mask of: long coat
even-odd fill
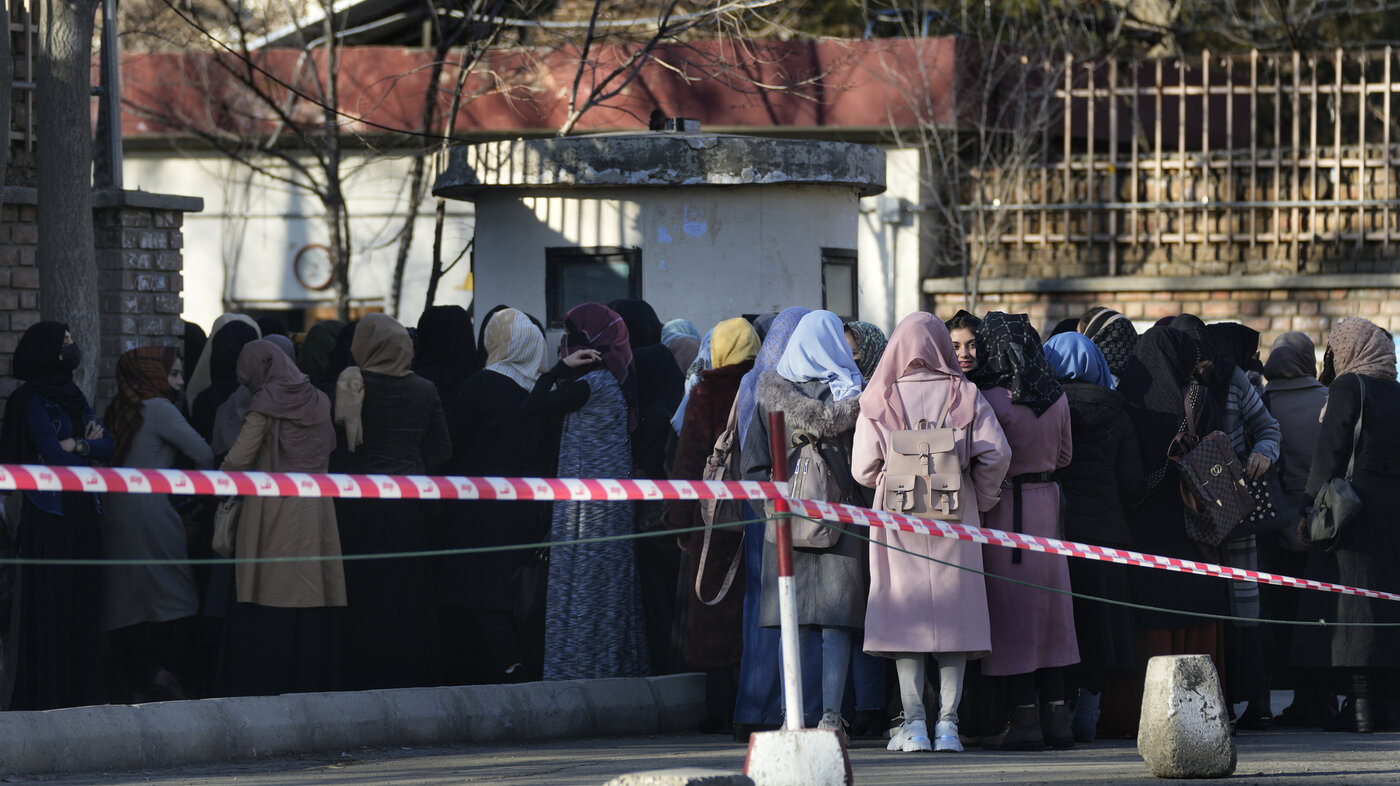
[[[695,588],[705,536],[705,532],[697,531],[678,535],[682,550],[688,554],[688,568],[682,580],[688,604],[682,654],[688,667],[710,669],[739,663],[742,651],[742,624],[745,572],[741,556],[734,580],[724,598],[715,605],[706,605],[696,595]],[[740,363],[702,372],[699,383],[693,388],[686,407],[684,423],[677,445],[671,477],[677,479],[700,479],[717,438],[724,429],[742,377],[754,366],[752,359]],[[744,543],[744,533],[742,529],[713,529],[704,567],[706,576],[702,588],[707,599],[713,599],[736,555],[741,555]],[[669,524],[677,529],[704,526],[699,502],[672,502]]]
[[[983,666],[982,674],[992,676],[1024,674],[1043,668],[1071,665],[1079,661],[1071,599],[1068,595],[1041,588],[1070,589],[1068,557],[988,545],[984,547],[984,562],[988,570],[987,589],[993,649]],[[1012,455],[999,503],[986,513],[985,527],[1013,531],[1016,497],[1013,478],[1022,474],[1050,472],[1069,465],[1072,453],[1069,401],[1063,395],[1039,417],[1027,406],[1012,403],[1009,390],[997,387],[984,391],[1006,435]],[[1022,533],[1057,538],[1060,516],[1060,488],[1054,481],[1022,484],[1020,491]],[[998,580],[994,576],[1005,576],[1039,586],[1029,586]]]
[[[823,441],[823,457],[836,478],[851,478],[851,442],[859,411],[859,397],[834,401],[828,383],[816,380],[794,383],[769,370],[761,374],[756,390],[757,404],[742,447],[741,470],[747,480],[769,480],[771,476],[768,419],[769,411],[784,411],[788,432],[800,429],[810,432]],[[793,549],[798,625],[858,629],[864,626],[868,572],[865,541],[844,533],[833,546],[825,549]],[[760,624],[766,627],[779,626],[776,545],[765,541]],[[868,493],[851,483],[857,504],[869,504]]]
[[[867,605],[864,651],[891,657],[906,652],[967,652],[972,657],[982,657],[992,649],[985,581],[979,572],[984,564],[980,544],[883,528],[872,528],[869,557],[870,591]],[[980,526],[980,512],[996,505],[1012,454],[993,410],[979,392],[973,422],[957,432],[958,457],[963,471],[962,488],[970,491],[962,524]],[[887,427],[867,417],[860,417],[855,430],[852,458],[854,480],[875,490],[876,506],[885,496],[885,457],[891,438]],[[943,378],[923,370],[897,380],[908,423],[925,419],[934,423],[943,411],[949,389]]]
[[[1400,382],[1366,377],[1363,415],[1360,383],[1364,378],[1344,373],[1331,386],[1306,491],[1311,499],[1329,479],[1344,476],[1352,451],[1354,428],[1359,414],[1363,419],[1352,484],[1363,504],[1360,514],[1341,531],[1331,552],[1326,544],[1314,544],[1308,556],[1307,578],[1395,593],[1400,591],[1400,523],[1394,515],[1400,504],[1400,423],[1390,414],[1400,410]],[[1295,634],[1295,660],[1301,666],[1353,668],[1400,668],[1400,628],[1360,627],[1306,628]],[[1299,602],[1299,619],[1352,623],[1400,623],[1400,603],[1304,590]]]

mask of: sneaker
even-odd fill
[[[848,724],[837,711],[827,710],[823,715],[817,726],[817,730],[829,730],[838,732],[844,739],[848,739],[847,733],[845,728]]]
[[[960,740],[957,724],[952,721],[938,721],[935,727],[935,744],[934,751],[939,752],[963,752],[964,748]]]
[[[925,720],[914,720],[912,721],[904,721],[892,737],[886,748],[891,751],[914,752],[927,752],[933,750]]]

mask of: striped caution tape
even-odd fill
[[[921,534],[1135,566],[1329,592],[1400,602],[1399,594],[1316,581],[1183,559],[1147,554],[1125,550],[940,521],[928,520],[848,505],[790,498],[789,505],[792,512],[803,517]]]
[[[365,499],[565,501],[619,501],[733,499],[766,500],[783,496],[782,485],[773,482],[618,479],[505,478],[501,477],[295,473],[77,467],[41,465],[0,465],[0,490],[16,490],[220,496],[298,497]],[[790,499],[790,510],[803,517],[881,528],[1143,567],[1400,602],[1400,594],[1365,589],[1201,562],[906,516],[842,504]]]

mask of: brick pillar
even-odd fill
[[[24,202],[23,196],[32,189],[12,189],[6,189],[4,206],[0,214],[0,404],[20,383],[11,377],[13,353],[23,332],[39,320],[38,303],[39,274],[35,261],[37,239],[36,211],[33,201]]]

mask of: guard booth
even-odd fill
[[[885,154],[878,148],[853,143],[711,134],[691,130],[499,141],[455,147],[433,190],[437,196],[474,202],[475,230],[473,253],[474,300],[482,309],[505,303],[539,317],[550,331],[561,329],[563,314],[578,303],[643,297],[663,319],[688,318],[703,332],[722,319],[770,312],[794,305],[832,310],[846,318],[858,318],[861,263],[856,254],[859,199],[885,190]]]

